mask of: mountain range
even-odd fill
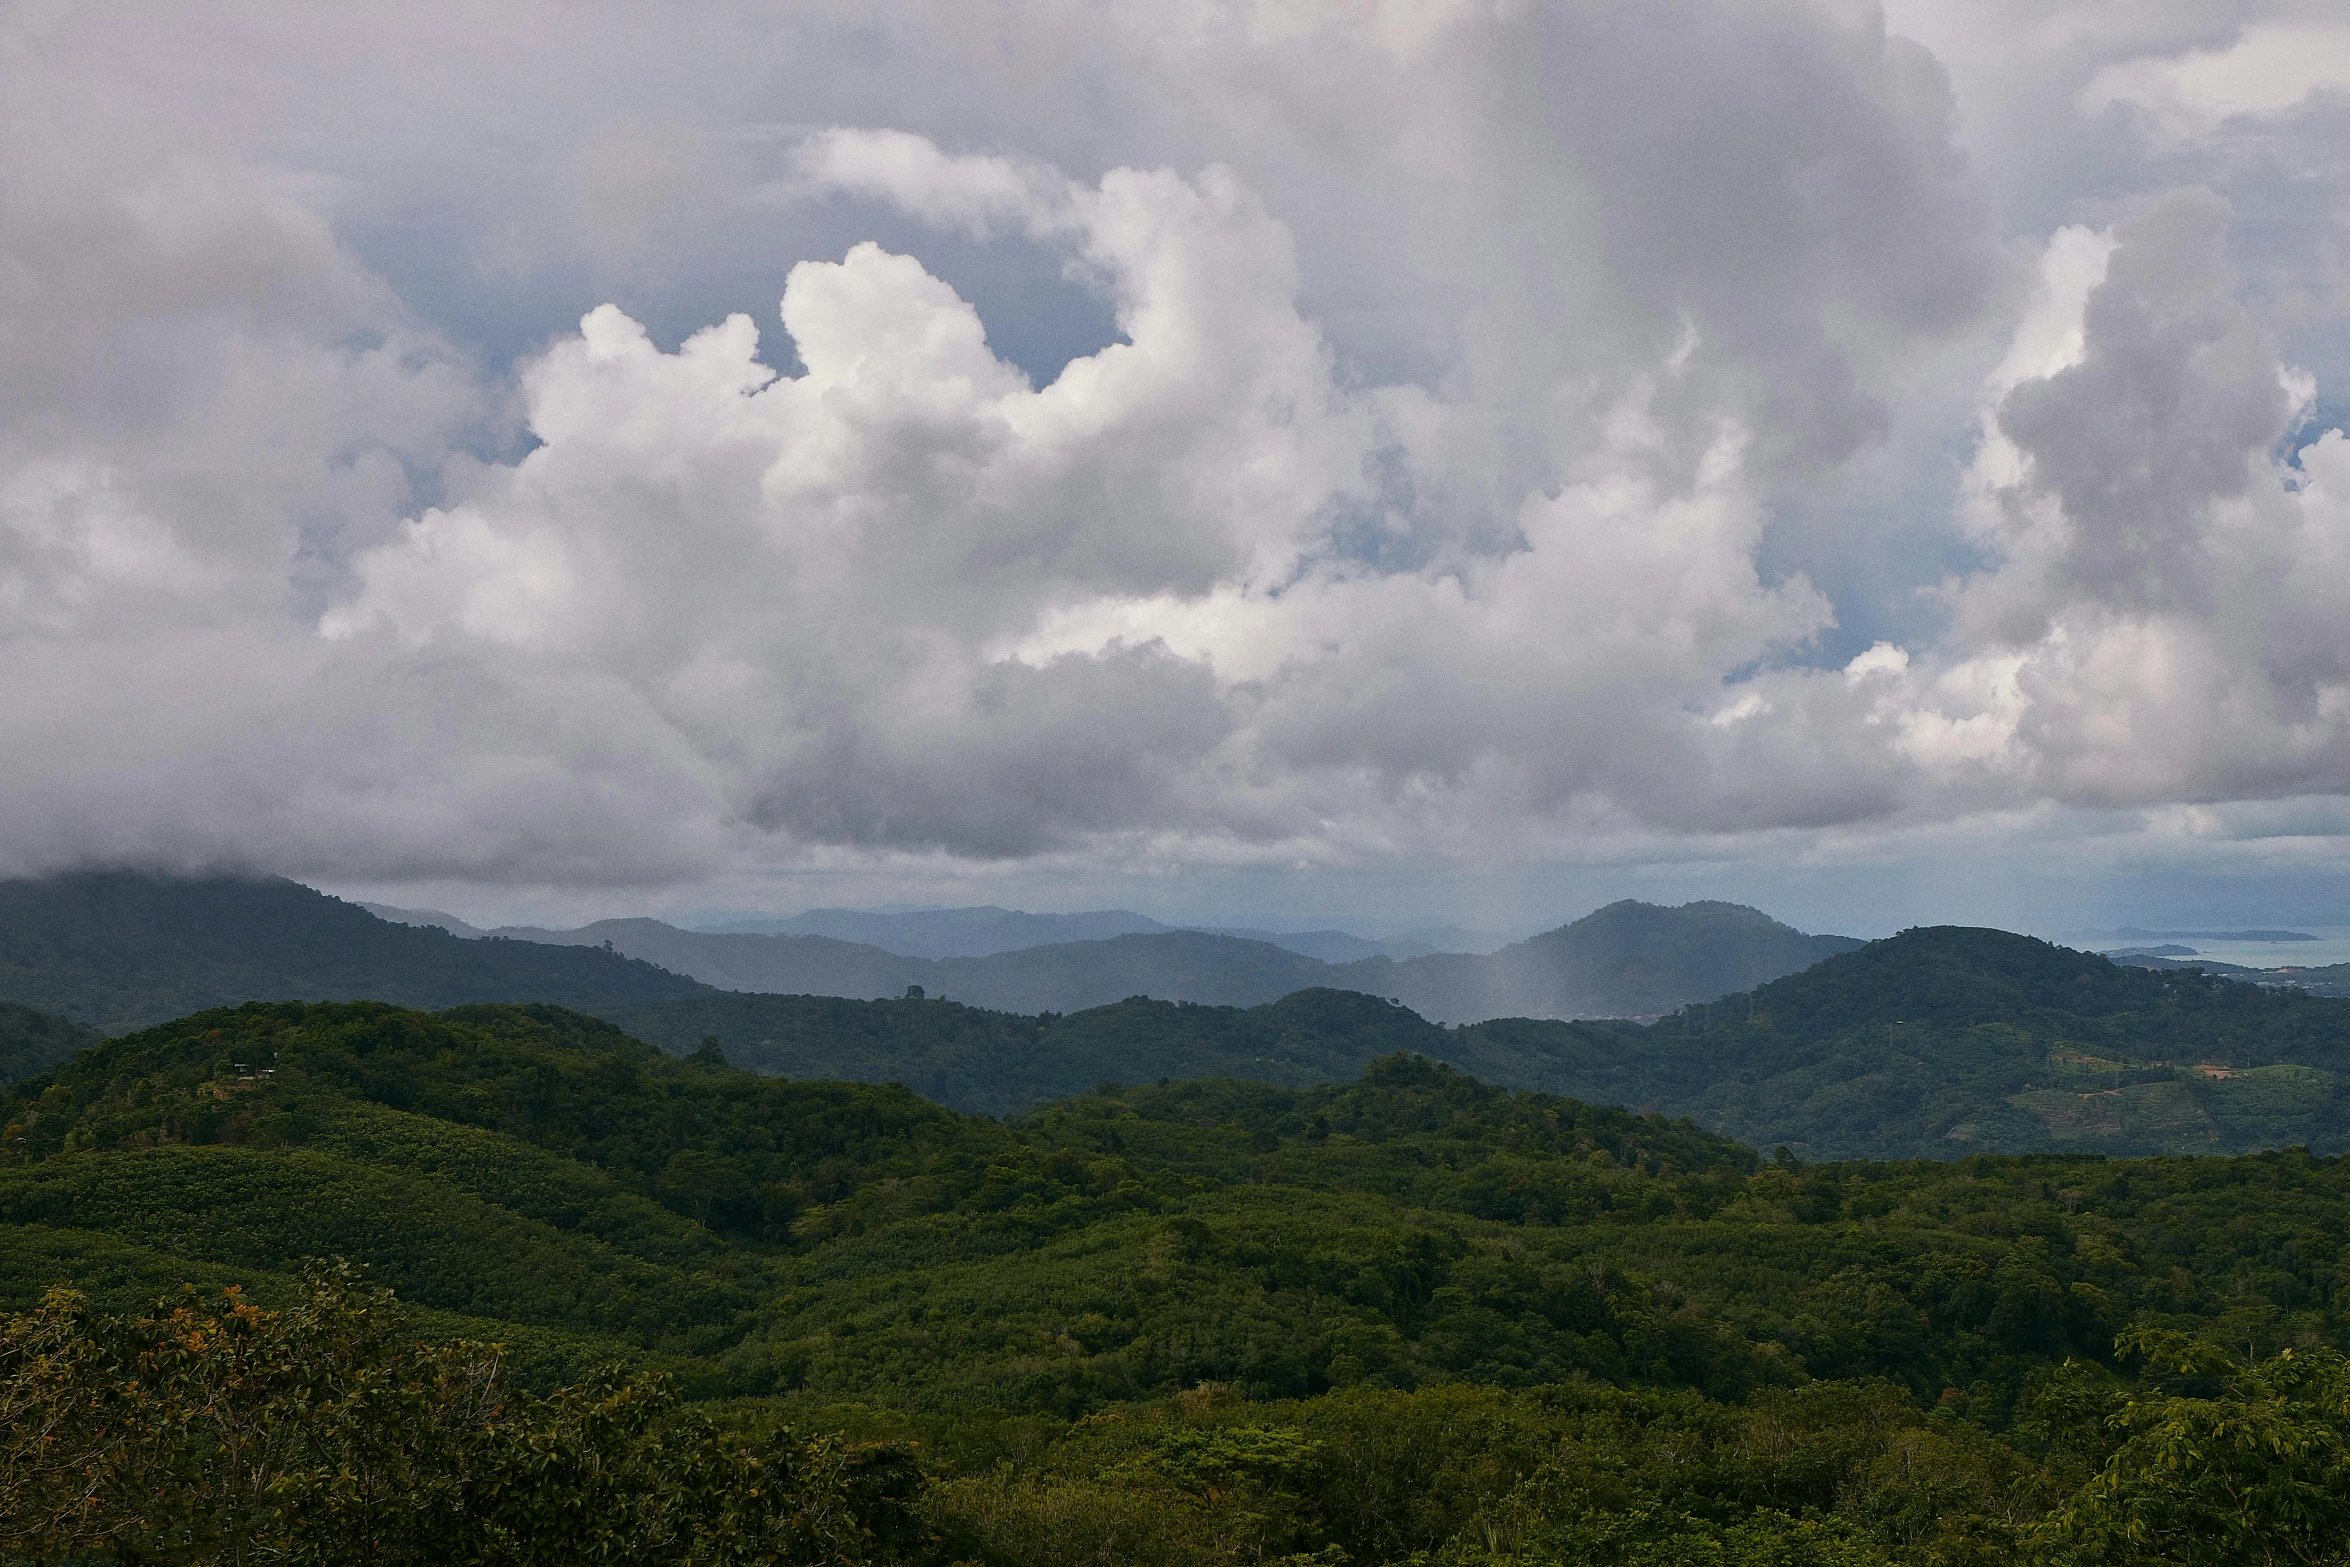
[[[682,927],[690,932],[716,935],[819,936],[876,947],[900,956],[933,959],[987,956],[1039,946],[1191,930],[1258,941],[1331,964],[1377,956],[1412,957],[1441,952],[1486,953],[1508,943],[1507,935],[1449,926],[1431,927],[1408,936],[1383,941],[1336,929],[1285,931],[1254,927],[1169,925],[1129,910],[1039,914],[993,906],[900,910],[815,909],[795,916],[746,917]],[[392,922],[439,927],[466,938],[498,936],[532,940],[560,939],[575,932],[532,926],[479,927],[443,911],[361,902],[367,911]]]
[[[1956,1157],[1974,1153],[2218,1154],[2299,1145],[2324,1153],[2350,1151],[2350,1001],[2126,965],[2007,932],[1942,926],[1901,933],[1736,995],[1683,1009],[1659,1021],[1502,1019],[1449,1028],[1363,994],[1314,989],[1251,1008],[1187,1006],[1138,998],[1069,1015],[1020,1016],[932,1000],[865,1001],[717,994],[607,1014],[632,1034],[680,1054],[707,1043],[736,1063],[790,1078],[829,1075],[904,1084],[948,1106],[1007,1115],[1095,1084],[1228,1075],[1296,1087],[1346,1079],[1379,1056],[1402,1050],[1447,1063],[1484,1081],[1687,1118],[1758,1148],[1785,1146],[1804,1159]]]
[[[915,960],[821,937],[704,936],[646,922],[661,939],[829,944],[877,965],[995,987],[996,1006],[934,996],[873,999],[719,989],[601,946],[478,940],[393,924],[289,882],[162,882],[121,876],[0,885],[0,1000],[0,1052],[11,1075],[33,1074],[148,1013],[242,1000],[386,996],[420,1007],[545,998],[591,1013],[672,1054],[709,1056],[785,1077],[895,1082],[960,1111],[1007,1115],[1108,1082],[1225,1076],[1297,1087],[1346,1079],[1398,1050],[1445,1062],[1491,1083],[1684,1116],[1758,1147],[1785,1145],[1804,1158],[1952,1156],[1972,1152],[2224,1153],[2301,1144],[2325,1153],[2350,1147],[2350,1004],[2295,989],[2237,984],[2194,969],[2127,965],[2004,932],[1936,927],[1873,942],[1650,1022],[1517,1017],[1446,1027],[1393,998],[1295,978],[1356,972],[1236,938],[1181,931],[1048,946],[982,959]],[[1485,960],[1484,983],[1607,984],[1622,998],[1677,972],[1684,984],[1801,955],[1816,941],[1727,904],[1671,910],[1623,903]],[[1168,976],[1231,987],[1198,1000],[1148,999],[1151,983]],[[1092,1006],[1049,1003],[1089,985],[1110,999]],[[1378,959],[1382,979],[1427,963]]]
[[[1495,1016],[1645,1016],[1747,987],[1858,945],[1852,938],[1807,935],[1736,904],[1694,903],[1675,910],[1626,901],[1492,954],[1373,957],[1335,965],[1250,937],[1178,929],[1044,945],[974,957],[918,958],[824,935],[693,932],[648,919],[609,920],[566,931],[515,928],[462,937],[445,928],[383,920],[364,909],[285,880],[175,879],[120,873],[92,873],[0,883],[0,996],[112,1032],[243,999],[380,999],[429,1008],[474,1001],[538,999],[597,1013],[720,991],[881,999],[920,990],[986,1009],[1025,1013],[1078,1011],[1139,995],[1211,1005],[1254,1006],[1306,988],[1339,988],[1399,1000],[1430,1018],[1455,1023]]]
[[[1293,937],[1163,928],[962,956],[925,958],[809,932],[690,931],[650,919],[611,919],[568,930],[509,926],[478,933],[548,944],[605,947],[727,990],[877,998],[901,995],[911,986],[986,1008],[1019,1012],[1079,1010],[1136,995],[1220,1005],[1254,1005],[1306,988],[1331,987],[1395,998],[1433,1020],[1464,1022],[1499,1016],[1647,1016],[1758,984],[1861,944],[1851,937],[1806,935],[1741,905],[1700,902],[1673,909],[1624,900],[1568,925],[1488,954],[1373,955],[1332,962],[1294,950],[1297,941],[1315,942],[1334,954],[1368,943],[1339,931]],[[972,918],[970,927],[1004,933],[1009,910],[933,911]],[[1109,921],[1142,916],[1017,916],[1022,921]],[[1036,932],[1074,927],[1033,923],[1018,928]],[[416,919],[426,911],[384,911]]]

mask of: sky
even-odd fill
[[[730,4],[13,4],[0,9],[0,875],[100,866],[264,872],[492,922],[902,903],[1134,908],[1167,918],[1540,929],[1616,897],[1735,898],[1814,929],[2350,921],[2350,16],[2327,4],[1700,0],[1065,0]]]

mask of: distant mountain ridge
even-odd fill
[[[1395,999],[1437,1022],[1468,1022],[1494,1017],[1650,1016],[1766,982],[1862,944],[1853,937],[1807,935],[1742,905],[1703,901],[1672,909],[1626,899],[1499,952],[1321,960],[1256,934],[1168,928],[963,957],[923,959],[822,935],[691,931],[644,918],[606,920],[569,930],[503,926],[490,934],[550,944],[605,946],[727,990],[879,998],[902,995],[910,985],[981,1008],[1018,1012],[1082,1010],[1138,995],[1215,1005],[1254,1006],[1306,988],[1342,988]],[[1342,932],[1318,932],[1325,950],[1340,954],[1364,944]]]
[[[1445,1061],[1488,1081],[1689,1118],[1762,1148],[1783,1143],[1805,1159],[1948,1157],[1976,1152],[2233,1153],[2303,1144],[2320,1153],[2350,1152],[2350,1004],[2288,987],[2234,984],[2193,969],[2129,966],[1998,930],[1913,929],[1649,1023],[1504,1017],[1450,1028],[1330,976],[1375,976],[1399,996],[1427,959],[1330,966],[1260,943],[1196,932],[1142,934],[933,963],[820,937],[732,939],[845,950],[894,985],[907,968],[967,989],[953,1001],[784,995],[717,989],[595,944],[557,946],[401,927],[296,884],[88,876],[0,885],[0,1000],[38,1006],[49,1018],[0,1009],[21,1040],[19,1070],[36,1072],[138,1011],[276,997],[388,996],[442,1005],[558,996],[675,1055],[712,1041],[737,1063],[787,1075],[903,1083],[946,1104],[1003,1115],[1096,1083],[1220,1074],[1296,1086],[1342,1079],[1398,1049]],[[1750,965],[1806,957],[1820,941],[1728,904],[1673,910],[1621,903],[1487,961],[1484,984],[1590,985],[1627,1004]],[[647,939],[694,938],[647,920]],[[1192,1000],[1127,999],[1188,988]]]
[[[1492,933],[1441,926],[1411,937],[1380,940],[1337,929],[1282,931],[1253,927],[1167,924],[1129,910],[1039,914],[991,906],[913,910],[816,909],[796,916],[746,918],[706,925],[670,926],[698,936],[811,936],[875,947],[899,956],[932,959],[990,956],[1042,946],[1113,939],[1122,935],[1195,931],[1261,942],[1332,964],[1377,957],[1407,958],[1442,952],[1491,951],[1507,940]],[[436,926],[467,938],[494,936],[575,944],[582,932],[614,924],[613,920],[569,929],[518,925],[480,927],[440,910],[361,902],[370,913],[393,922]]]
[[[1133,998],[1072,1013],[1019,1014],[932,999],[861,1001],[835,997],[722,994],[613,1014],[610,1020],[635,1037],[680,1055],[713,1038],[729,1062],[766,1074],[900,1084],[954,1110],[1002,1116],[1084,1091],[1102,1082],[1147,1083],[1166,1078],[1229,1077],[1296,1087],[1349,1080],[1380,1056],[1404,1050],[1438,1059],[1479,1059],[1469,1036],[1428,1023],[1407,1009],[1360,993],[1318,988],[1246,1008]]]
[[[1348,990],[1394,999],[1442,1023],[1498,1016],[1648,1016],[1781,975],[1856,944],[1849,938],[1808,936],[1741,906],[1703,902],[1675,910],[1625,901],[1488,956],[1454,954],[1329,964],[1270,943],[1204,931],[1161,930],[970,957],[918,959],[827,936],[692,932],[649,919],[606,920],[572,931],[494,932],[473,940],[431,925],[386,922],[360,907],[284,880],[178,879],[120,873],[93,873],[0,884],[0,997],[112,1032],[242,1000],[377,1000],[429,1008],[484,1001],[544,1001],[602,1015],[723,991],[881,999],[916,988],[979,1008],[1018,1013],[1072,1013],[1138,996],[1207,1005],[1253,1007],[1308,988]]]
[[[1433,1021],[1471,1022],[1498,1017],[1656,1017],[1683,1005],[1754,987],[1865,944],[1855,937],[1805,934],[1749,907],[1722,902],[1695,902],[1673,908],[1622,899],[1565,926],[1483,956],[1443,954],[1398,961],[1379,959],[1341,966],[1327,982],[1392,996]]]
[[[1121,935],[1162,933],[1177,928],[1126,909],[1070,913],[1035,913],[991,906],[895,911],[822,908],[792,916],[741,920],[710,928],[710,934],[816,936],[874,946],[899,956],[935,959],[987,956],[1031,947],[1110,939]]]
[[[1363,994],[1319,988],[1246,1009],[1135,1000],[1061,1016],[978,1011],[952,1002],[713,994],[613,1016],[629,1033],[679,1052],[712,1037],[735,1063],[792,1076],[821,1072],[905,1085],[950,1106],[1001,1114],[1081,1091],[1099,1077],[1133,1083],[1221,1074],[1290,1086],[1337,1080],[1398,1049],[1446,1062],[1485,1081],[1688,1118],[1763,1149],[1783,1144],[1805,1159],[1950,1158],[1979,1153],[2221,1154],[2305,1145],[2320,1153],[2350,1152],[2350,1002],[2132,966],[2001,931],[1946,927],[1906,931],[1749,990],[1682,1009],[1656,1022],[1503,1018],[1449,1029]]]

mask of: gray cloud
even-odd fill
[[[195,20],[61,11],[0,21],[0,262],[17,281],[0,307],[0,865],[238,862],[365,880],[646,886],[892,857],[1124,866],[1370,865],[1857,840],[2049,806],[2138,810],[2339,790],[2350,727],[2338,633],[2350,463],[2337,436],[2281,467],[2277,443],[2330,388],[2285,363],[2338,328],[2343,178],[2324,95],[2177,130],[2136,99],[2090,100],[2267,23],[2253,8],[2068,13],[2004,54],[1939,11],[1800,4],[1225,6],[794,5],[762,17],[680,16],[655,40],[624,9],[423,6],[292,27],[266,6]],[[1822,517],[1898,496],[1883,534],[1936,546],[1906,582],[1857,565]],[[1839,617],[1893,624],[1908,644],[1817,669]],[[2247,228],[2288,166],[2307,170],[2296,225]],[[1918,608],[1901,595],[1970,550],[1984,565]],[[2056,137],[2052,156],[1980,123],[2007,113]]]
[[[2033,489],[2057,499],[2071,528],[2062,575],[2075,590],[2103,601],[2150,608],[2205,602],[2215,564],[2199,546],[2213,505],[2245,494],[2264,472],[2266,452],[2284,434],[2290,401],[2272,342],[2237,300],[2225,250],[2230,208],[2210,191],[2190,190],[2166,197],[2118,228],[2106,278],[2088,300],[2082,326],[2089,349],[2080,363],[2015,388],[1998,407],[1999,426],[2030,459]]]

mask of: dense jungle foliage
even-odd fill
[[[631,1034],[682,1054],[713,1038],[729,1060],[764,1074],[905,1083],[936,1103],[999,1117],[1082,1092],[1097,1083],[1231,1075],[1295,1087],[1351,1079],[1376,1057],[1406,1050],[1442,1058],[1455,1047],[1453,1033],[1381,998],[1337,990],[1307,990],[1255,1008],[1216,1007],[1134,997],[1112,1005],[1064,1015],[995,1012],[940,999],[861,1001],[830,997],[727,993],[608,1014]]]
[[[0,1085],[45,1072],[69,1060],[82,1049],[100,1042],[98,1031],[57,1016],[12,1003],[0,1002]]]
[[[239,1528],[300,1560],[289,1500],[377,1461],[349,1455],[358,1399],[436,1403],[417,1388],[481,1384],[490,1341],[507,1414],[418,1438],[466,1477],[578,1447],[577,1412],[644,1400],[600,1474],[648,1476],[682,1452],[717,1495],[756,1464],[876,1479],[854,1506],[781,1496],[778,1516],[847,1518],[877,1558],[1024,1564],[1096,1562],[1896,1562],[2342,1561],[2350,1294],[2342,1278],[2350,1163],[2293,1149],[2245,1158],[1982,1157],[1883,1164],[1763,1157],[1687,1122],[1492,1086],[1424,1056],[1384,1055],[1350,1083],[1291,1087],[1229,1079],[1097,1088],[1004,1122],[960,1115],[897,1088],[755,1077],[707,1047],[678,1059],[560,1008],[276,1003],[211,1012],[103,1044],[0,1101],[0,1303],[29,1314],[8,1328],[9,1398],[49,1398],[85,1424],[133,1382],[162,1404],[88,1426],[182,1490],[106,1468],[112,1497],[169,1496],[162,1535],[90,1501],[115,1534],[16,1534],[11,1550],[217,1561]],[[311,1258],[346,1258],[401,1299],[365,1306],[376,1339],[250,1396],[289,1399],[285,1456],[230,1486],[221,1467],[235,1408],[133,1370],[244,1328],[170,1326],[249,1319],[304,1343],[360,1341],[310,1325],[348,1307],[352,1286],[302,1274]],[[610,1560],[834,1560],[680,1544],[626,1498],[611,1504]],[[404,1558],[395,1542],[382,1560],[522,1560],[506,1544]],[[0,1485],[33,1486],[20,1451]]]
[[[94,1312],[73,1291],[52,1291],[36,1310],[0,1324],[0,1554],[13,1561],[423,1563],[452,1567],[627,1561],[741,1567],[772,1563],[901,1561],[925,1536],[912,1505],[920,1481],[905,1451],[770,1432],[754,1443],[681,1409],[659,1378],[603,1375],[540,1399],[505,1382],[495,1347],[468,1342],[426,1346],[399,1327],[388,1296],[363,1288],[346,1268],[312,1268],[292,1310],[262,1310],[230,1288],[213,1302],[190,1292],[131,1321]]]

